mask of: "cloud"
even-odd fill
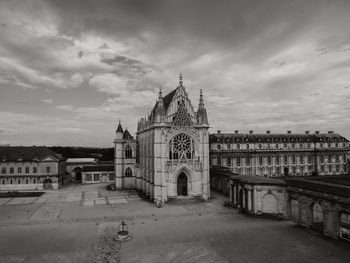
[[[60,110],[69,111],[73,111],[75,110],[74,106],[70,105],[60,105],[55,107],[57,108],[55,109]]]
[[[42,101],[48,104],[52,104],[53,102],[53,100],[51,99],[43,99]]]
[[[105,74],[100,74],[92,77],[91,79],[90,77],[89,83],[90,85],[96,87],[96,89],[100,92],[104,92],[110,94],[119,95],[120,97],[121,93],[124,93],[128,83],[128,80],[127,80],[112,73],[103,73]]]
[[[130,128],[135,127],[138,118],[151,110],[155,102],[158,88],[162,85],[165,95],[177,86],[179,72],[183,73],[185,85],[192,101],[196,105],[199,89],[203,89],[210,123],[213,128],[230,131],[234,128],[241,130],[258,129],[283,130],[325,129],[329,127],[350,137],[350,124],[347,117],[350,99],[348,73],[350,69],[350,36],[348,32],[350,1],[260,1],[226,0],[215,2],[206,0],[182,1],[98,1],[90,0],[65,2],[61,1],[41,1],[17,2],[4,0],[0,4],[0,17],[5,25],[0,28],[0,80],[1,86],[0,111],[8,112],[16,104],[16,112],[40,114],[50,118],[59,116],[73,121],[72,131],[87,128],[97,132],[93,125],[107,126],[112,130],[119,117],[125,120]],[[47,91],[57,107],[48,107],[50,103],[36,103],[44,100],[43,91]],[[85,135],[90,139],[101,142],[97,135]],[[78,141],[86,140],[80,136],[74,138]],[[18,104],[18,97],[27,104]]]

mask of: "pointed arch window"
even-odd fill
[[[2,169],[2,174],[6,174],[6,168],[4,166]]]
[[[126,167],[125,173],[125,177],[131,177],[132,175],[132,171],[130,167],[128,167],[127,169]]]
[[[132,149],[128,144],[125,149],[125,158],[132,158]]]
[[[169,147],[169,159],[180,159],[182,158],[193,159],[195,151],[194,150],[194,140],[188,135],[184,133],[179,133],[170,140]]]

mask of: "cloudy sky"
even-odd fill
[[[180,71],[184,76],[184,84],[193,103],[197,108],[199,89],[203,91],[212,133],[219,129],[225,132],[242,131],[271,132],[333,130],[350,139],[350,1],[279,1],[223,1],[177,1],[129,1],[97,1],[93,0],[67,1],[12,1],[0,0],[0,144],[25,145],[60,145],[111,146],[118,120],[135,133],[137,120],[152,109],[160,85],[166,93],[176,88]]]

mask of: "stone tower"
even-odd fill
[[[114,141],[115,147],[114,163],[115,169],[115,183],[117,189],[122,189],[135,188],[136,182],[135,164],[136,148],[136,142],[127,129],[123,130],[120,120],[116,132],[116,136]]]

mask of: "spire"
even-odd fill
[[[123,129],[119,118],[119,123],[117,128],[116,133],[120,133],[118,132],[123,133]]]
[[[204,124],[208,125],[208,121],[207,114],[206,110],[204,106],[204,102],[202,89],[200,89],[200,93],[199,104],[197,114],[197,124],[200,125]]]
[[[204,108],[204,101],[202,91],[202,89],[200,89],[200,93],[199,104],[199,108]]]
[[[156,108],[155,115],[156,113],[155,120],[157,122],[162,122],[164,120],[165,114],[165,109],[163,99],[161,86],[159,89],[159,94],[157,103]]]
[[[123,131],[124,133],[121,123],[119,119],[119,123],[116,131],[116,139],[123,139]]]
[[[183,77],[182,73],[180,73],[179,78],[179,83],[181,87],[183,83]]]

